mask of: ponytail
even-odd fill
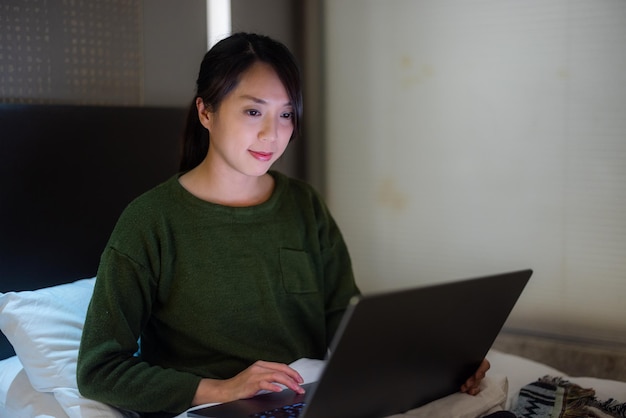
[[[182,148],[180,166],[179,168],[180,172],[186,172],[196,167],[203,161],[207,154],[209,146],[209,132],[200,122],[197,111],[195,98],[189,108],[182,142]]]

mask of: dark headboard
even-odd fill
[[[67,106],[29,105],[0,105],[0,291],[29,290],[95,276],[101,252],[121,211],[135,197],[176,173],[179,160],[180,142],[186,111],[181,108]],[[6,357],[10,348],[3,335],[0,344],[0,358]]]

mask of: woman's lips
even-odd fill
[[[250,154],[256,159],[260,161],[268,161],[272,159],[273,153],[269,152],[265,152],[255,151],[249,150]]]

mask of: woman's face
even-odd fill
[[[207,158],[213,166],[234,174],[249,176],[260,176],[266,173],[271,166],[285,151],[294,130],[294,111],[284,86],[271,66],[258,61],[243,73],[236,88],[225,97],[215,112],[206,109],[199,98],[197,103],[202,123],[210,131],[210,144]]]

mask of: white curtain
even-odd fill
[[[525,1],[449,0],[325,0],[325,53],[326,187],[329,204],[350,246],[358,281],[366,292],[531,267],[535,273],[512,315],[507,326],[570,337],[626,343],[626,2],[619,0],[529,0]]]

